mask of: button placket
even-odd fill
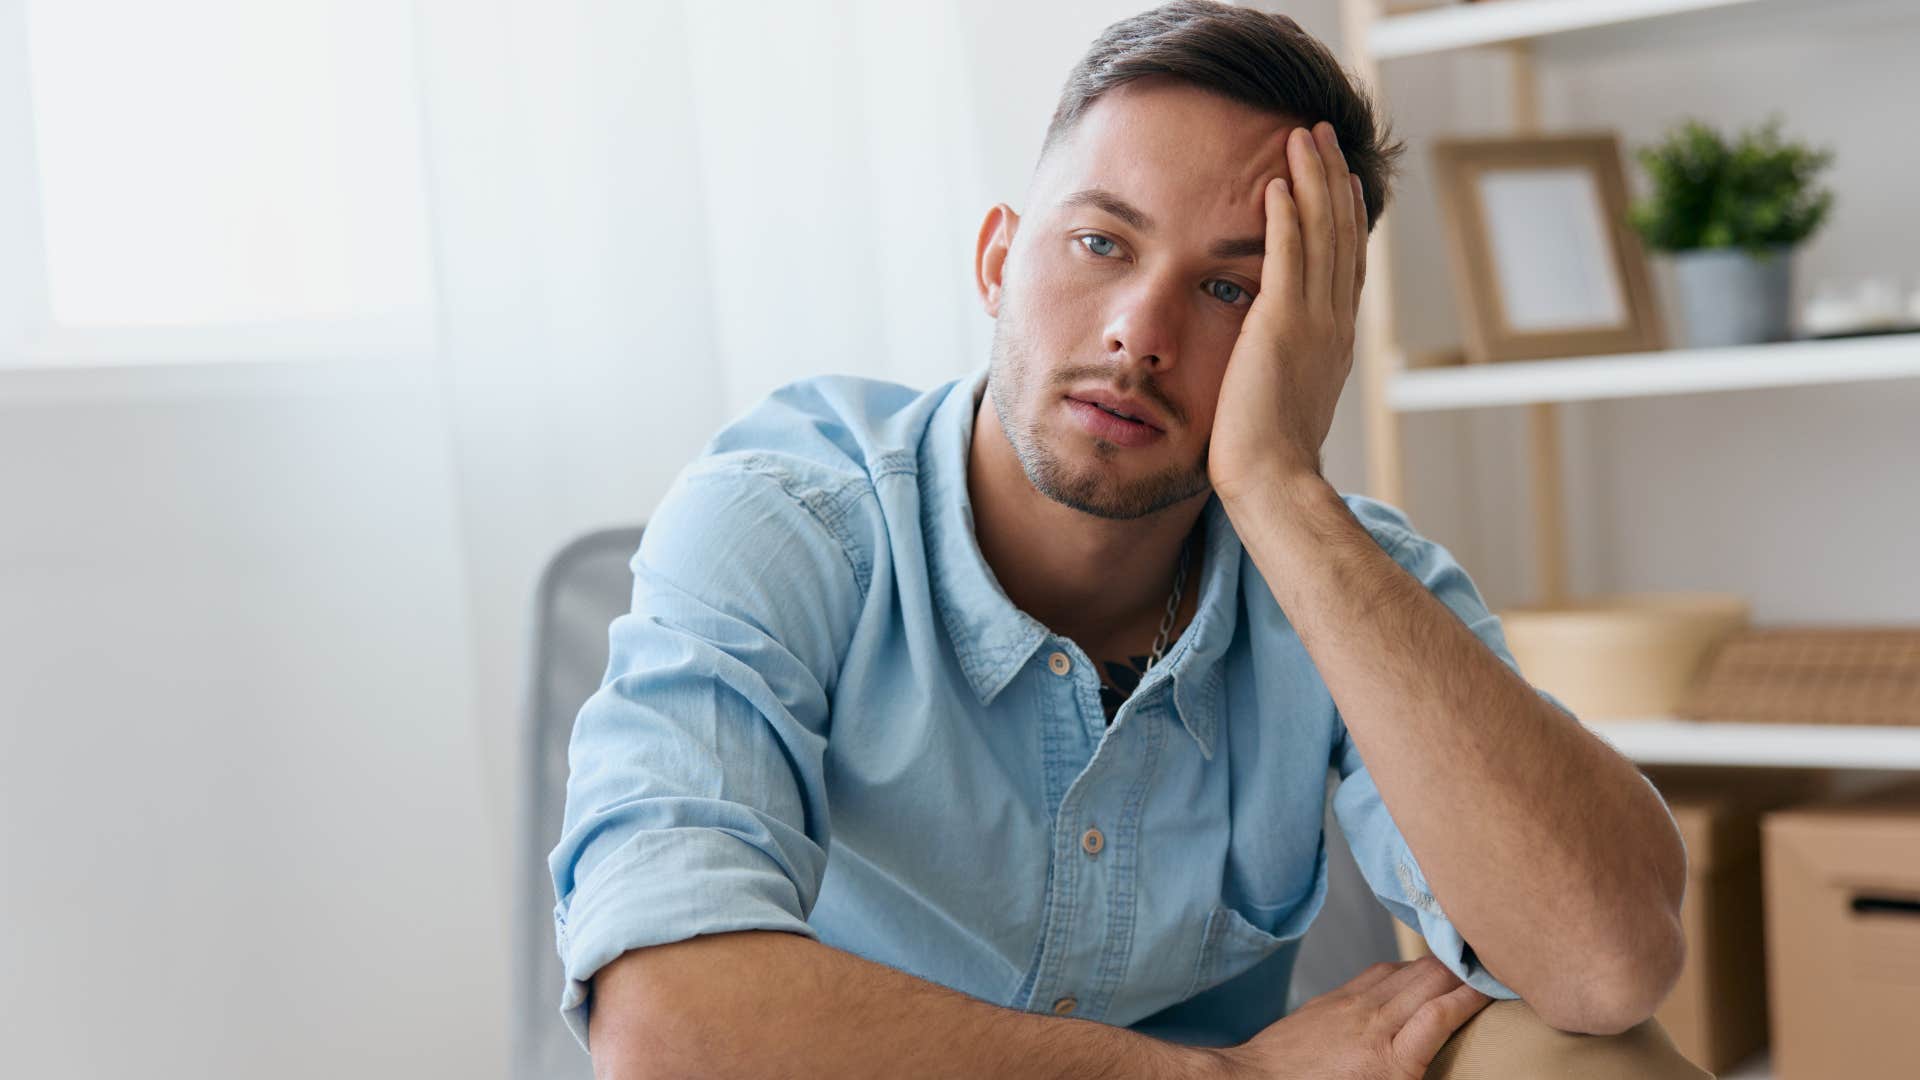
[[[1092,681],[1082,678],[1072,680],[1069,686],[1074,715],[1078,717],[1081,729],[1091,745],[1097,747],[1103,743],[1110,726],[1099,704],[1099,684],[1096,676]],[[1076,663],[1073,653],[1065,649],[1056,649],[1048,654],[1046,662],[1050,673],[1063,680],[1071,679],[1075,671]]]
[[[1114,829],[1112,854],[1082,855],[1094,864],[1083,868],[1106,881],[1106,898],[1098,961],[1089,981],[1083,980],[1072,987],[1082,997],[1081,1016],[1096,1019],[1108,1017],[1123,998],[1123,987],[1140,928],[1137,895],[1139,884],[1138,837],[1149,785],[1168,742],[1169,725],[1164,703],[1158,696],[1140,702],[1126,753],[1113,761],[1114,772],[1108,798],[1080,818],[1081,825],[1100,833],[1098,845],[1104,853],[1107,846],[1106,828]],[[1092,825],[1097,820],[1104,828]]]
[[[1093,973],[1089,970],[1077,970],[1086,960],[1063,964],[1085,944],[1081,939],[1090,932],[1104,940],[1104,931],[1098,924],[1106,921],[1100,905],[1106,893],[1103,874],[1090,868],[1088,873],[1070,869],[1053,876],[1053,888],[1061,902],[1056,910],[1065,917],[1064,924],[1047,926],[1048,950],[1053,956],[1042,961],[1032,1009],[1048,1008],[1056,1015],[1078,1014],[1081,1006],[1078,992],[1062,992]],[[1091,763],[1075,781],[1057,809],[1055,834],[1056,860],[1068,855],[1076,844],[1089,858],[1105,847],[1104,833],[1096,826],[1086,825],[1082,804],[1092,793],[1095,775],[1101,770],[1097,763]],[[1038,1003],[1048,1001],[1046,994],[1053,994],[1050,1007]],[[1075,824],[1085,825],[1076,833]]]
[[[1116,771],[1139,765],[1109,751],[1103,756],[1104,740],[1067,787],[1055,809],[1054,854],[1056,871],[1052,876],[1050,912],[1029,989],[1021,994],[1028,1008],[1098,1020],[1113,992],[1107,985],[1110,970],[1124,965],[1126,945],[1117,957],[1109,932],[1114,913],[1109,907],[1117,902],[1115,886],[1109,876],[1127,866],[1104,854],[1108,838],[1091,811]],[[1049,671],[1065,681],[1076,675],[1077,657],[1070,646],[1046,654]],[[1072,679],[1076,709],[1084,716],[1089,679]],[[1043,695],[1051,708],[1065,703],[1058,695]],[[1073,869],[1083,859],[1091,865]]]

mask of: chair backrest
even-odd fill
[[[1393,917],[1371,892],[1333,813],[1331,795],[1338,778],[1331,769],[1328,775],[1328,799],[1323,811],[1323,826],[1328,855],[1328,890],[1323,906],[1303,938],[1294,965],[1289,995],[1289,1010],[1342,985],[1374,962],[1399,960]]]
[[[557,1013],[564,976],[557,957],[552,918],[554,894],[545,859],[559,839],[568,773],[568,747],[576,714],[604,679],[609,649],[608,624],[630,609],[632,590],[631,560],[639,545],[643,526],[604,529],[577,538],[553,556],[540,577],[533,600],[523,721],[525,783],[518,846],[514,991],[513,1076],[516,1080],[591,1080],[592,1066]]]

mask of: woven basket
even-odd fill
[[[1550,607],[1508,607],[1500,612],[1506,640],[1519,669],[1532,684],[1556,696],[1581,720],[1621,722],[1671,716],[1682,705],[1713,646],[1750,625],[1748,603],[1738,595],[1695,592],[1625,593],[1571,599]]]
[[[1745,631],[1726,640],[1712,653],[1679,713],[1697,720],[1732,722],[1870,725],[1920,725],[1920,628],[1830,628],[1780,627]]]

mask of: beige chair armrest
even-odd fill
[[[1427,1072],[1426,1080],[1637,1080],[1713,1080],[1713,1074],[1687,1061],[1657,1020],[1651,1018],[1620,1034],[1603,1036],[1563,1032],[1542,1021],[1523,1000],[1495,1000],[1479,1011],[1444,1044]]]

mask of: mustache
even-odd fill
[[[1053,380],[1063,392],[1079,383],[1096,382],[1108,386],[1120,394],[1138,396],[1155,404],[1166,414],[1182,424],[1186,422],[1184,412],[1175,405],[1150,377],[1136,381],[1123,378],[1115,379],[1113,370],[1109,366],[1088,365],[1065,368],[1056,373]]]

